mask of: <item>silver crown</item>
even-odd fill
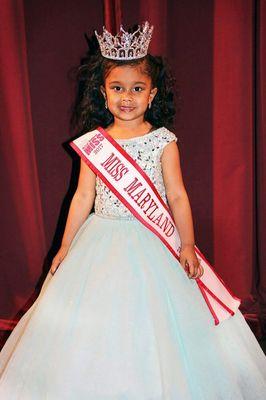
[[[103,27],[103,33],[101,37],[95,30],[95,34],[97,38],[99,43],[102,56],[110,59],[119,60],[129,60],[141,58],[146,56],[151,38],[153,30],[153,26],[149,26],[148,20],[142,24],[142,27],[138,25],[138,29],[132,33],[126,32],[120,24],[120,32],[114,36]]]

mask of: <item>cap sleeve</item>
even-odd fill
[[[169,143],[173,141],[177,142],[178,140],[177,136],[172,132],[166,129],[165,129],[161,136],[161,146],[160,157],[162,156],[163,150],[165,146]]]

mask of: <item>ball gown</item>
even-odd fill
[[[76,233],[68,252],[55,274],[48,273],[37,299],[19,321],[0,352],[0,399],[9,400],[266,400],[266,358],[256,338],[239,310],[232,316],[215,326],[213,318],[195,280],[189,278],[179,263],[155,234],[150,231],[134,217],[97,176],[94,209]],[[130,154],[150,177],[162,197],[166,201],[160,158],[166,144],[178,138],[166,128],[159,128],[143,136],[127,139],[117,139],[118,143]]]

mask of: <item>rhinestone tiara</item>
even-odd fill
[[[153,26],[149,26],[148,20],[141,25],[139,25],[137,30],[132,33],[126,32],[120,24],[120,31],[114,36],[108,31],[103,26],[103,33],[101,37],[95,30],[95,34],[99,43],[102,56],[109,59],[120,60],[131,60],[141,58],[147,55],[147,53],[153,30]]]

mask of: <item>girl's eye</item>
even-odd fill
[[[116,90],[114,91],[120,92],[122,88],[118,86],[114,86],[112,89]]]
[[[123,88],[119,86],[114,86],[110,88],[116,92],[122,92],[123,90]],[[133,90],[133,92],[139,92],[143,91],[143,88],[141,87],[134,87]]]
[[[136,87],[135,86],[134,91],[139,92],[140,92],[144,89],[141,87]]]

